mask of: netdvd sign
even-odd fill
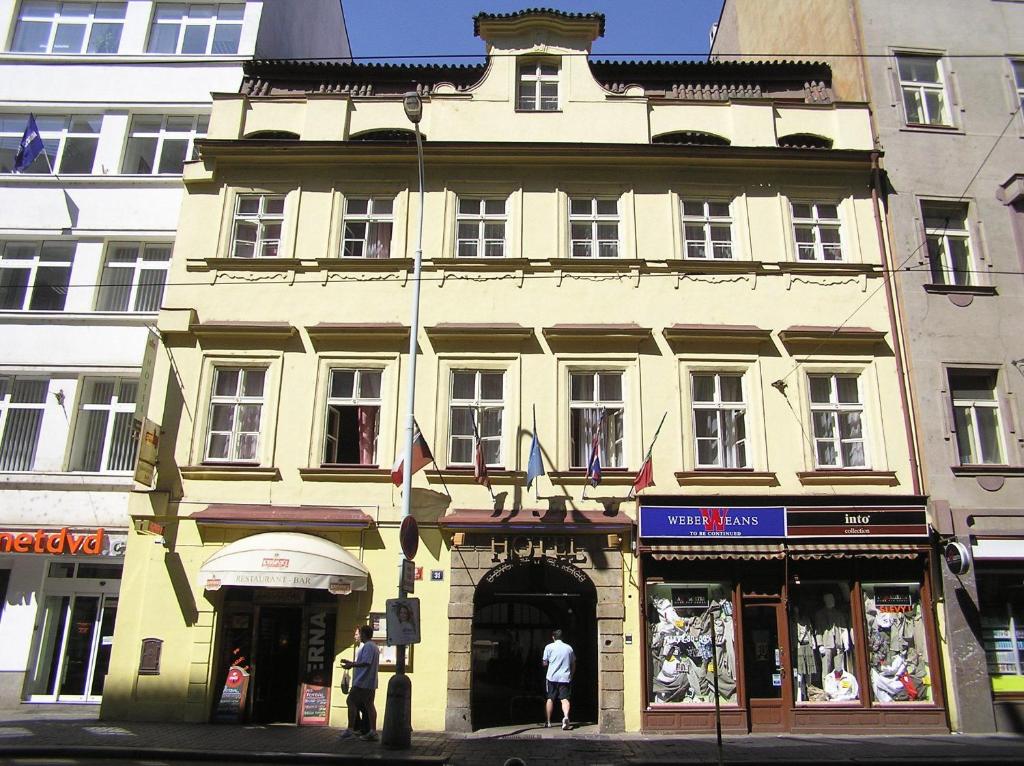
[[[90,533],[76,533],[65,527],[57,531],[50,531],[39,529],[32,532],[24,532],[0,531],[0,553],[20,553],[85,555],[98,556],[104,554],[105,531],[102,527]]]
[[[726,507],[716,506],[700,507],[678,506],[641,506],[639,513],[639,537],[644,538],[684,538],[739,537],[780,538],[786,535],[785,510],[782,506],[762,507]]]

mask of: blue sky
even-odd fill
[[[483,54],[482,41],[473,35],[472,17],[480,11],[506,13],[532,7],[549,7],[569,12],[602,12],[606,18],[605,36],[595,41],[594,52],[598,58],[618,58],[627,53],[646,54],[645,58],[659,58],[668,54],[695,53],[703,57],[709,49],[709,29],[718,19],[723,0],[378,0],[342,0],[353,54],[358,57],[428,56],[439,59],[446,54]]]

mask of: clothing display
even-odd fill
[[[715,672],[718,674],[719,700],[724,703],[735,703],[737,698],[735,631],[731,600],[716,592],[717,586],[674,586],[664,585],[652,590],[649,606],[649,628],[652,675],[651,702],[655,704],[672,703],[708,703],[714,701]]]
[[[823,681],[825,698],[828,701],[854,701],[859,699],[859,685],[856,679],[848,670],[836,670],[825,676]]]
[[[879,702],[894,703],[931,701],[931,691],[923,613],[920,601],[919,585],[914,584],[900,585],[863,585],[865,618],[869,649],[871,684],[874,699]]]

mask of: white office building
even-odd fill
[[[0,0],[0,648],[0,708],[26,702],[99,702],[110,655],[128,520],[126,510],[137,448],[134,421],[144,352],[162,300],[178,217],[183,163],[191,159],[194,142],[206,134],[212,92],[237,92],[246,59],[348,58],[350,51],[340,0],[120,1]],[[46,149],[23,173],[12,173],[29,114],[33,114]]]

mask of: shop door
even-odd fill
[[[33,700],[98,702],[101,698],[104,680],[108,667],[118,600],[115,596],[84,594],[48,595],[43,606],[36,666],[31,683],[30,693]]]
[[[762,603],[745,603],[743,609],[744,679],[751,732],[770,732],[787,731],[789,727],[788,712],[791,706],[789,699],[785,669],[786,659],[784,610],[778,601]]]
[[[253,661],[253,695],[252,718],[256,723],[296,722],[301,646],[302,607],[259,606],[257,631]]]

